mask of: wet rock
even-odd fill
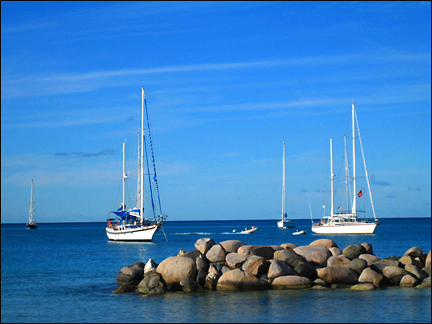
[[[193,279],[187,278],[180,280],[180,285],[183,291],[187,292],[191,292],[196,290],[197,286],[197,281],[196,283]]]
[[[151,272],[150,272],[145,275],[144,279],[140,282],[136,288],[137,291],[144,294],[162,294],[168,291],[167,285],[166,284],[162,277],[159,273]]]
[[[114,293],[118,293],[116,294],[125,293],[132,293],[136,292],[137,286],[137,285],[133,283],[129,283],[119,287],[113,291],[111,292]]]
[[[131,283],[137,285],[143,278],[144,274],[144,270],[145,264],[142,262],[137,262],[133,264],[125,267],[120,270],[116,278],[117,284],[122,285],[122,286]]]
[[[247,271],[243,271],[239,269],[234,269],[222,275],[219,279],[217,283],[217,290],[261,290],[270,288],[270,284],[266,281],[259,279]]]
[[[373,284],[369,283],[361,283],[352,286],[351,289],[356,290],[363,290],[361,291],[370,290],[374,290],[375,288],[375,286]]]
[[[310,279],[303,277],[294,275],[290,275],[288,276],[281,276],[274,279],[272,283],[272,287],[275,289],[300,289],[311,288],[313,284],[313,283]]]

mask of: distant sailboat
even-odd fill
[[[139,143],[139,172],[137,190],[138,194],[137,201],[137,207],[127,211],[125,201],[125,180],[127,176],[125,172],[125,143],[123,143],[123,201],[119,209],[111,212],[120,218],[117,222],[114,218],[108,219],[108,224],[106,228],[107,237],[111,240],[116,241],[152,241],[154,233],[162,226],[164,220],[167,216],[162,214],[156,174],[156,170],[150,132],[150,127],[148,127],[151,153],[153,160],[153,172],[152,176],[149,171],[148,155],[146,149],[144,134],[144,121],[146,116],[148,126],[149,126],[147,110],[146,105],[144,88],[142,88],[142,102],[141,129]],[[146,176],[149,184],[149,193],[151,200],[151,213],[148,218],[144,217],[144,151],[146,155],[147,172]],[[160,214],[156,219],[156,211],[152,188],[156,187]]]
[[[282,195],[282,210],[281,221],[277,221],[279,222],[277,224],[279,228],[291,228],[295,227],[294,222],[291,220],[287,219],[286,207],[286,203],[285,174],[285,141],[283,141],[283,174]]]
[[[38,226],[37,222],[34,221],[35,205],[35,203],[33,191],[33,180],[32,178],[31,187],[31,194],[30,203],[29,218],[29,222],[27,223],[26,224],[27,229],[36,229]]]
[[[372,208],[375,221],[373,222],[368,222],[365,220],[359,220],[358,215],[360,211],[357,208],[357,199],[363,195],[362,190],[357,193],[356,184],[355,141],[355,124],[356,116],[354,103],[352,106],[352,117],[353,163],[353,201],[351,210],[349,210],[347,200],[347,210],[343,212],[341,207],[339,207],[340,212],[336,213],[334,211],[334,200],[333,179],[335,175],[333,174],[332,139],[330,139],[331,176],[331,202],[330,215],[325,217],[318,223],[312,223],[312,232],[319,234],[372,234],[379,223],[375,215],[375,211],[365,162],[364,155],[363,158],[367,181]],[[360,144],[361,144],[360,132],[359,134]],[[345,150],[345,157],[346,155],[346,148]]]

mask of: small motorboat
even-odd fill
[[[255,232],[259,229],[256,227],[252,226],[253,227],[249,229],[246,227],[247,228],[239,233],[241,234],[250,234]]]
[[[294,233],[293,231],[293,235],[300,235],[305,234],[308,232],[305,230],[300,231],[297,229]]]

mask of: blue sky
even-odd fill
[[[121,202],[122,143],[126,139],[129,178],[128,192],[135,192],[136,146],[142,85],[146,91],[163,212],[172,220],[277,219],[281,212],[282,168],[282,141],[286,141],[286,169],[287,211],[291,218],[310,218],[309,201],[314,219],[323,215],[323,205],[330,205],[329,139],[333,137],[335,183],[343,183],[340,171],[344,134],[350,134],[351,103],[355,102],[377,217],[431,217],[431,2],[7,2],[1,1],[1,223],[24,223],[28,218],[31,178],[35,183],[36,217],[37,222],[103,221]]]

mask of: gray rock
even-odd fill
[[[360,283],[370,283],[374,285],[375,286],[379,287],[383,285],[383,281],[382,283],[384,277],[382,273],[379,273],[375,271],[370,268],[367,268],[363,270],[358,279],[359,284]]]
[[[275,252],[273,248],[269,246],[263,246],[243,245],[245,246],[241,246],[238,250],[238,253],[247,255],[248,256],[254,255],[263,257],[264,259],[268,260],[273,258]]]
[[[145,264],[142,262],[137,262],[133,264],[125,267],[120,270],[116,278],[117,284],[122,285],[122,286],[131,283],[136,285],[143,279],[144,273],[143,268],[144,270]]]
[[[331,251],[332,256],[334,256],[341,255],[342,253],[338,247],[332,247],[330,248],[329,249],[330,253]]]
[[[425,267],[423,269],[421,269],[429,275],[427,276],[431,276],[431,266],[429,265]]]
[[[415,276],[418,280],[422,281],[429,276],[427,273],[417,266],[413,264],[406,264],[404,269],[410,273],[411,274]]]
[[[281,244],[281,247],[284,249],[288,248],[293,249],[297,247],[298,246],[292,243],[283,243],[285,244]]]
[[[359,258],[356,258],[352,260],[345,266],[355,271],[360,275],[362,272],[367,266],[367,261],[364,260]]]
[[[167,285],[166,284],[162,277],[159,273],[150,272],[145,275],[145,276],[143,280],[139,283],[136,289],[139,292],[145,294],[162,294],[168,291]]]
[[[310,243],[311,246],[322,246],[328,248],[326,249],[334,248],[332,247],[338,248],[338,246],[333,240],[327,239],[318,239]]]
[[[343,254],[351,260],[352,260],[359,257],[362,254],[366,254],[366,250],[364,246],[358,244],[355,244],[348,246],[344,249],[343,248],[342,254]]]
[[[196,283],[193,279],[187,278],[180,280],[180,286],[181,286],[183,291],[187,292],[191,292],[196,290],[197,286],[197,281]]]
[[[314,280],[317,278],[317,271],[309,262],[305,261],[298,261],[294,267],[293,267],[295,272],[299,274],[301,276]],[[292,266],[291,263],[290,266]]]
[[[111,292],[114,293],[118,293],[116,294],[123,293],[134,293],[136,291],[137,287],[137,285],[132,283],[129,283],[119,287],[113,291]]]
[[[205,279],[205,283],[204,287],[211,290],[215,290],[217,287],[218,277],[213,273],[208,273]]]
[[[366,252],[365,254],[371,254],[372,256],[373,252],[373,248],[371,244],[369,243],[362,243],[361,245],[365,248]]]
[[[368,266],[370,266],[374,263],[382,259],[374,255],[370,254],[362,254],[358,257],[366,261]]]
[[[205,256],[201,254],[200,255],[196,260],[196,264],[198,272],[199,270],[204,269],[207,273],[209,266],[209,262]]]
[[[397,260],[387,259],[387,258],[375,262],[370,266],[372,270],[382,273],[385,267],[390,266],[400,267],[401,263],[400,264]]]
[[[409,273],[404,269],[399,267],[393,266],[388,266],[383,269],[383,274],[386,278],[390,280],[391,284],[394,285],[398,286],[403,276],[407,275]]]

